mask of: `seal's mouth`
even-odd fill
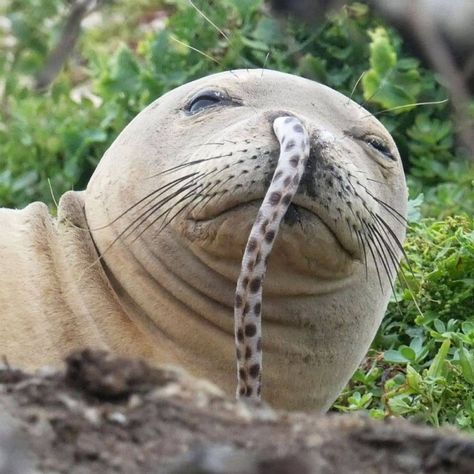
[[[299,243],[309,248],[317,240],[314,236],[324,236],[326,241],[330,242],[333,248],[320,250],[342,253],[350,260],[360,260],[359,249],[351,237],[339,232],[331,222],[315,211],[315,206],[311,204],[313,200],[306,195],[298,193],[296,194],[285,215],[280,233],[284,235],[293,233],[304,236],[304,240]],[[214,209],[214,212],[199,216],[194,216],[187,218],[197,225],[219,226],[225,221],[234,221],[238,216],[248,224],[245,228],[244,235],[248,236],[247,227],[251,225],[262,202],[263,197],[245,200],[225,206],[225,204],[218,209]],[[241,229],[235,226],[236,239]]]

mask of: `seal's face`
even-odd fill
[[[365,259],[363,243],[372,243],[373,252],[379,252],[377,238],[384,239],[386,229],[370,237],[370,225],[385,226],[376,217],[383,218],[390,206],[404,212],[393,188],[405,186],[398,152],[390,135],[374,117],[355,103],[320,84],[269,71],[241,71],[212,76],[187,85],[162,98],[154,108],[154,116],[166,118],[166,124],[158,123],[154,149],[160,153],[170,147],[177,150],[172,160],[161,158],[141,169],[154,170],[155,178],[143,175],[143,182],[153,186],[174,183],[158,199],[157,212],[164,217],[156,222],[160,227],[169,222],[184,238],[193,243],[200,255],[206,254],[210,265],[213,257],[218,260],[216,267],[221,267],[222,260],[233,260],[237,269],[253,221],[274,170],[280,147],[272,130],[273,119],[278,115],[293,114],[304,122],[311,135],[311,157],[298,194],[291,207],[272,259],[274,265],[281,263],[284,274],[297,273],[339,279],[354,272],[353,262]],[[275,269],[268,274],[269,282],[282,278]],[[160,127],[165,127],[170,143],[164,143]],[[232,273],[227,277],[235,277],[233,266],[228,266]],[[291,292],[293,286],[289,283],[284,290]],[[143,225],[151,223],[148,218]]]
[[[292,115],[301,120],[310,134],[311,152],[298,192],[288,211],[270,259],[264,291],[264,321],[266,300],[271,309],[266,317],[290,325],[314,325],[317,311],[338,313],[336,318],[353,311],[356,321],[364,311],[377,313],[362,339],[370,341],[387,302],[405,231],[404,219],[407,196],[399,154],[389,133],[369,112],[334,90],[314,82],[286,74],[264,70],[239,70],[215,75],[187,84],[163,96],[144,111],[132,122],[107,152],[88,188],[85,208],[91,228],[113,222],[107,229],[93,233],[97,246],[102,252],[117,239],[155,280],[160,280],[162,266],[200,293],[226,307],[232,307],[232,286],[236,281],[245,244],[278,159],[279,145],[272,128],[275,117]],[[216,322],[232,335],[232,322]],[[324,311],[328,297],[333,294],[330,310]],[[278,307],[272,307],[272,296],[279,298]],[[113,267],[113,257],[105,257],[106,264]],[[295,305],[292,298],[300,298],[301,306]],[[233,381],[231,365],[229,379]]]

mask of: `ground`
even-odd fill
[[[106,353],[87,350],[70,355],[64,373],[45,370],[33,375],[5,367],[0,370],[0,474],[58,473],[85,474],[121,472],[125,473],[206,474],[361,473],[472,473],[474,462],[474,439],[451,430],[437,430],[398,419],[377,422],[361,416],[309,414],[278,412],[267,406],[236,402],[223,395],[219,389],[206,381],[194,379],[178,370],[151,368],[142,362],[115,358]]]

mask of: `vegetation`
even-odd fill
[[[389,415],[411,416],[436,425],[451,423],[463,428],[474,429],[474,221],[466,216],[456,216],[440,221],[433,219],[424,219],[411,224],[409,237],[405,246],[410,262],[410,269],[406,263],[403,271],[405,284],[399,283],[381,327],[372,345],[372,350],[336,403],[336,408],[342,411],[365,409],[373,416],[379,418]]]
[[[54,206],[49,184],[56,196],[69,189],[84,187],[99,158],[127,122],[142,108],[164,92],[194,78],[225,69],[268,67],[318,80],[350,96],[379,117],[396,139],[407,169],[412,202],[411,225],[405,249],[411,266],[406,266],[372,350],[334,406],[339,411],[366,410],[377,419],[391,414],[420,418],[435,425],[451,423],[470,430],[474,429],[474,193],[474,171],[469,160],[457,151],[455,137],[445,91],[434,75],[408,54],[398,35],[360,3],[352,3],[317,27],[309,28],[291,20],[283,23],[266,13],[261,0],[221,0],[217,2],[196,2],[202,12],[224,31],[224,37],[185,0],[163,1],[158,12],[153,0],[109,2],[86,19],[80,41],[62,73],[47,91],[36,92],[32,84],[59,35],[67,12],[61,0],[7,0],[0,8],[0,47],[7,53],[0,56],[0,206],[22,207],[33,200],[42,200]],[[441,102],[430,106],[414,106],[415,102]]]

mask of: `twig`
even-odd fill
[[[36,75],[35,86],[35,90],[45,90],[50,86],[60,72],[64,64],[75,46],[80,35],[81,27],[81,23],[85,16],[102,4],[105,0],[77,0],[72,6],[56,45],[52,50],[46,60],[43,69]]]
[[[457,67],[453,58],[445,42],[442,38],[431,16],[428,11],[422,11],[418,2],[413,2],[405,11],[404,16],[404,20],[411,29],[417,40],[420,46],[424,51],[433,68],[439,73],[450,93],[453,110],[453,115],[455,124],[460,140],[465,147],[470,158],[474,160],[474,128],[467,107],[471,100],[469,92],[462,73]]]

